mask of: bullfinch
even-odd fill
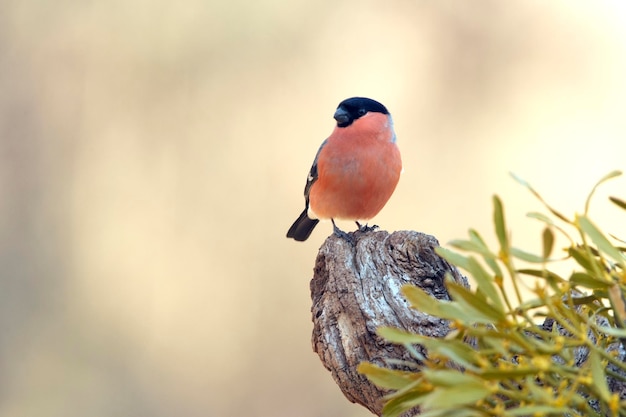
[[[308,238],[320,219],[331,219],[335,234],[345,237],[349,236],[336,226],[334,220],[338,219],[355,221],[360,230],[364,230],[360,222],[367,221],[377,215],[389,199],[396,187],[402,170],[401,156],[396,141],[392,118],[386,107],[377,101],[362,97],[354,97],[342,101],[334,114],[336,126],[331,134],[320,146],[308,175],[304,191],[305,209],[287,232],[287,237],[303,242]]]

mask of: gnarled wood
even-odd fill
[[[404,284],[414,284],[438,299],[450,299],[444,284],[445,273],[449,272],[455,281],[468,286],[467,280],[453,267],[435,253],[438,242],[434,237],[417,232],[403,231],[390,234],[384,231],[351,233],[352,242],[334,235],[328,238],[319,251],[311,284],[314,329],[312,339],[313,347],[349,401],[361,404],[377,415],[381,414],[385,392],[373,385],[362,375],[356,371],[357,366],[364,361],[387,367],[394,367],[390,359],[415,362],[403,347],[389,344],[376,335],[376,328],[383,326],[391,326],[424,335],[441,337],[446,335],[449,329],[447,321],[409,308],[400,290]]]

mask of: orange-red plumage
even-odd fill
[[[321,219],[368,220],[374,217],[384,206],[395,189],[401,172],[401,160],[398,148],[392,140],[393,130],[389,128],[390,121],[387,115],[379,113],[368,113],[347,128],[336,127],[326,144],[321,150],[318,159],[318,179],[311,187],[309,197],[309,214]]]
[[[396,144],[391,116],[383,105],[373,100],[364,98],[353,98],[342,101],[335,114],[337,125],[327,140],[322,144],[311,169],[305,190],[306,208],[288,231],[287,236],[301,241],[306,240],[317,223],[317,219],[370,220],[382,209],[396,188],[402,168],[400,152]]]

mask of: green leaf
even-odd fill
[[[476,376],[456,370],[445,370],[423,369],[424,378],[437,387],[450,387],[458,385],[470,384],[483,385],[484,381]]]
[[[552,252],[554,244],[554,235],[552,231],[549,227],[545,227],[542,234],[543,251],[542,255],[544,259],[548,259]]]
[[[493,198],[493,202],[494,210],[493,214],[494,222],[496,233],[500,246],[502,253],[508,254],[509,250],[509,245],[505,221],[502,202],[498,196],[494,194]]]
[[[458,253],[442,247],[436,247],[435,250],[436,253],[450,263],[458,267],[463,269],[467,269],[468,258]]]
[[[608,387],[606,380],[606,376],[604,371],[604,367],[598,353],[592,349],[589,354],[589,364],[591,368],[592,377],[593,381],[593,387],[597,390],[599,394],[601,399],[606,402],[610,401],[611,394]]]
[[[388,396],[389,399],[383,407],[382,414],[385,417],[395,417],[399,416],[406,411],[411,409],[419,405],[424,402],[425,395],[432,391],[432,385],[428,384],[419,384],[408,391],[398,391]]]
[[[480,323],[496,323],[504,321],[506,317],[503,311],[496,308],[490,304],[486,303],[479,297],[464,287],[454,283],[450,282],[447,284],[449,294],[459,306],[459,310],[463,312],[463,316],[456,318],[465,323],[474,321]]]
[[[466,251],[475,252],[479,252],[480,254],[480,247],[474,242],[467,240],[456,239],[449,242],[449,245],[455,248],[460,249]]]
[[[412,307],[429,314],[437,316],[441,315],[441,308],[438,300],[428,294],[418,287],[411,285],[404,285],[402,288],[402,292]]]
[[[494,259],[484,258],[485,262],[491,269],[495,275],[495,277],[503,277],[503,275],[502,271],[495,260]]]
[[[525,383],[525,386],[529,391],[531,395],[529,399],[534,403],[549,403],[554,400],[553,391],[549,391],[544,389],[537,384],[535,378],[536,377],[528,376],[524,379]]]
[[[590,256],[588,252],[584,248],[580,246],[575,246],[568,248],[568,252],[571,257],[581,266],[588,271],[593,271],[597,270],[601,267],[596,259]]]
[[[400,395],[392,394],[389,401],[387,401],[382,410],[382,416],[387,417],[398,417],[406,411],[420,405],[424,400],[424,396],[430,391],[414,390],[408,392],[404,392]]]
[[[623,200],[616,197],[610,196],[609,199],[612,202],[622,209],[626,210],[626,201]]]
[[[545,306],[546,302],[543,300],[538,298],[534,298],[524,302],[517,307],[516,310],[517,312],[534,310]],[[541,314],[541,310],[540,312],[535,313],[542,317],[545,316]]]
[[[426,338],[425,336],[420,335],[403,330],[397,328],[384,326],[377,329],[377,334],[386,340],[392,343],[401,344],[418,344],[423,343]]]
[[[476,363],[480,356],[473,347],[461,340],[445,339],[418,335],[387,327],[377,329],[378,334],[386,340],[393,343],[408,344],[421,344],[430,352],[439,354],[462,366],[466,369],[476,369]]]
[[[546,269],[546,270],[521,269],[516,271],[519,273],[529,275],[541,278],[545,280],[552,290],[556,292],[560,292],[561,290],[559,284],[566,282],[566,280],[561,277],[557,274],[553,272]]]
[[[544,279],[548,282],[555,291],[559,291],[557,287],[559,283],[563,283],[567,281],[555,273],[547,269],[543,270],[527,269],[520,269],[516,271],[519,272],[517,273],[533,276]]]
[[[585,203],[585,212],[584,210],[585,215],[587,215],[589,210],[589,207],[592,197],[596,190],[601,184],[610,179],[621,175],[623,173],[622,172],[618,170],[614,170],[600,179],[594,186],[588,196]]]
[[[496,255],[491,252],[488,248],[475,241],[469,240],[454,240],[450,242],[449,241],[449,245],[462,250],[470,252],[474,252],[479,254],[485,257],[495,259]]]
[[[465,384],[461,383],[453,386],[435,389],[425,396],[422,404],[425,409],[444,409],[449,410],[452,408],[459,407],[463,405],[472,405],[490,395],[491,391],[485,383],[479,383]]]
[[[501,380],[509,378],[517,378],[529,376],[535,376],[541,371],[535,367],[525,367],[517,366],[517,367],[508,369],[490,368],[479,373],[484,379],[491,380]]]
[[[554,221],[549,217],[542,213],[538,212],[529,212],[528,214],[527,212],[527,217],[536,219],[545,223],[548,225],[553,226],[555,225]]]
[[[476,365],[479,355],[468,345],[460,341],[453,341],[447,340],[446,343],[440,345],[438,349],[435,349],[436,352],[448,358],[455,363],[464,367],[464,369],[477,371],[479,369]]]
[[[597,329],[601,332],[607,335],[616,337],[621,339],[626,338],[626,329],[612,327],[600,326],[596,326]]]
[[[501,301],[500,295],[494,283],[494,278],[489,274],[485,270],[475,258],[471,257],[468,260],[468,265],[467,270],[476,281],[479,290],[492,302],[494,307],[501,313],[503,314],[504,309],[502,299]]]
[[[481,246],[485,248],[489,248],[488,247],[486,243],[477,230],[470,228],[468,232],[471,241],[475,242]]]
[[[471,241],[475,242],[485,249],[483,253],[482,251],[483,258],[487,264],[492,270],[496,276],[500,277],[504,276],[503,275],[502,271],[498,265],[497,260],[498,259],[496,255],[488,249],[488,247],[484,240],[476,230],[470,228],[469,233]]]
[[[624,296],[623,292],[619,284],[615,283],[616,284],[611,285],[607,292],[610,304],[613,309],[616,322],[615,324],[619,327],[624,327],[626,323],[626,300]]]
[[[421,377],[419,373],[397,370],[393,370],[375,365],[367,362],[363,362],[358,365],[357,370],[360,373],[364,375],[374,384],[382,388],[397,390],[403,388],[409,384],[411,384]]]
[[[543,263],[547,260],[546,259],[540,256],[529,253],[520,249],[515,248],[511,248],[510,251],[511,255],[517,258],[530,263]]]
[[[597,245],[598,249],[612,258],[619,264],[623,266],[624,264],[624,256],[618,249],[614,247],[596,226],[585,216],[578,216],[577,219],[578,223],[581,228],[592,240]]]
[[[575,297],[571,299],[572,302],[574,306],[581,305],[587,305],[591,307],[595,306],[599,302],[599,298],[598,297],[594,295],[590,295],[590,296],[579,297]]]
[[[482,344],[481,345],[494,351],[501,355],[502,357],[506,357],[509,353],[510,344],[508,342],[505,342],[503,337],[497,337],[481,336],[478,342]]]
[[[459,308],[459,306],[454,303],[448,301],[436,299],[417,287],[412,285],[405,285],[401,288],[403,293],[412,307],[420,311],[434,316],[451,320],[459,320],[464,319],[466,313]]]
[[[577,272],[570,275],[570,282],[583,287],[591,289],[606,289],[614,283],[598,279],[586,273]]]

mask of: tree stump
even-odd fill
[[[404,347],[387,343],[375,333],[378,327],[391,326],[424,335],[442,337],[449,332],[448,321],[409,308],[400,288],[406,284],[416,285],[434,297],[446,300],[450,299],[444,284],[444,276],[449,273],[456,282],[468,286],[467,280],[458,270],[436,254],[434,249],[440,244],[433,236],[411,231],[402,231],[391,234],[384,231],[368,232],[357,231],[349,234],[353,241],[333,235],[328,238],[319,250],[311,283],[313,328],[312,342],[314,350],[348,399],[364,406],[377,415],[381,414],[385,392],[369,382],[366,377],[356,371],[357,366],[364,361],[387,367],[398,367],[399,361],[416,363],[416,359],[410,356]],[[409,417],[415,413],[405,413]]]

